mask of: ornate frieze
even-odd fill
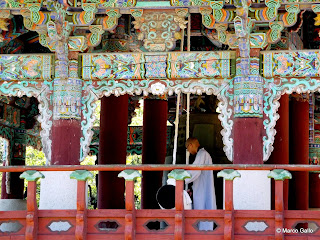
[[[168,76],[173,79],[190,78],[221,77],[224,78],[231,76],[230,67],[230,60],[232,57],[232,52],[206,52],[184,53],[168,53],[168,61],[169,63],[167,72],[169,73]]]
[[[93,81],[92,84],[91,89],[95,95],[99,98],[113,94],[117,96],[128,94],[135,94],[139,95],[142,93],[146,96],[150,93],[152,93],[153,85],[158,84],[156,85],[162,84],[163,86],[161,91],[153,91],[158,95],[167,94],[171,95],[178,92],[187,93],[200,94],[205,93],[209,95],[213,94],[217,95],[221,86],[226,82],[228,82],[227,79],[201,79],[197,80],[187,80],[183,81],[179,80],[111,80]]]
[[[84,82],[82,88],[81,110],[82,115],[81,124],[82,136],[80,139],[80,161],[83,161],[90,151],[90,146],[92,138],[94,133],[92,130],[94,121],[95,121],[95,116],[94,112],[95,112],[97,106],[96,102],[98,99],[97,97],[91,89],[91,87],[90,82]]]
[[[66,81],[59,79],[54,79],[54,88],[55,90],[53,94],[53,104],[54,108],[53,117],[54,120],[61,119],[74,119],[81,120],[81,108],[82,86],[82,80],[74,78],[70,78]]]
[[[161,55],[160,54],[155,56],[153,55],[145,55],[145,77],[148,79],[162,79],[167,77],[166,68],[167,70],[167,56],[169,55],[165,54]]]
[[[44,54],[42,55],[0,55],[0,76],[1,80],[11,81],[14,80],[18,81],[23,80],[48,80],[52,79],[53,72],[52,69],[53,54]]]
[[[53,87],[54,91],[53,94],[53,120],[62,119],[74,119],[81,120],[81,111],[82,89],[82,80],[78,76],[78,60],[69,60],[69,64],[68,73],[69,77],[67,79],[59,77],[56,77],[53,82]]]
[[[239,33],[244,36],[244,33],[249,34],[250,48],[259,48],[263,49],[266,45],[278,42],[281,37],[281,31],[286,27],[293,26],[297,21],[300,10],[299,4],[284,5],[286,12],[279,14],[278,10],[281,5],[280,0],[269,0],[264,2],[266,7],[262,8],[258,8],[251,6],[251,3],[247,1],[233,1],[235,8],[230,7],[226,8],[223,1],[211,1],[207,6],[199,7],[199,11],[202,16],[202,22],[205,27],[209,29],[215,29],[215,34],[210,34],[209,37],[228,45],[232,48],[241,48],[243,38],[239,38]],[[257,24],[264,23],[269,23],[270,30],[266,33],[262,31],[251,32],[255,25],[250,22]],[[227,31],[228,25],[233,22],[234,24],[234,31]]]
[[[258,117],[262,118],[263,114],[263,78],[259,76],[251,76],[245,77],[239,76],[234,78],[234,117]]]
[[[166,53],[159,53],[156,55],[145,53],[125,53],[103,54],[82,54],[82,77],[84,80],[105,79],[149,79],[147,78],[154,79],[188,79],[193,78],[197,79],[206,78],[222,78],[231,77],[231,61],[234,57],[234,52],[227,52],[221,51],[219,52],[204,52],[182,53],[178,52]]]
[[[155,10],[149,11],[148,10],[137,12],[136,10],[132,12],[132,14],[136,21],[133,21],[134,27],[140,31],[138,34],[138,40],[142,41],[144,47],[147,51],[154,52],[169,51],[175,48],[176,40],[182,38],[182,34],[179,31],[185,29],[187,21],[185,19],[188,13],[188,9],[177,9],[173,10],[168,10],[159,12],[153,11]]]
[[[145,73],[144,64],[144,55],[139,53],[121,53],[117,54],[82,54],[82,77],[84,80],[99,79],[143,79]]]
[[[228,159],[228,160],[233,161],[233,140],[232,136],[233,122],[234,106],[233,108],[234,102],[234,97],[233,90],[234,92],[234,87],[232,79],[225,81],[220,89],[218,95],[217,93],[217,97],[219,101],[218,106],[221,111],[221,112],[218,116],[219,119],[223,128],[221,131],[222,138],[224,146],[223,149]]]
[[[320,51],[314,51],[304,50],[302,51],[295,51],[297,52],[292,51],[262,52],[263,61],[262,70],[264,77],[283,77],[287,76],[294,77],[306,77],[304,76],[313,77],[320,77],[320,72],[319,68],[320,64]]]

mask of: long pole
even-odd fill
[[[191,41],[190,42],[191,32],[191,14],[189,14],[188,19],[187,35],[187,51],[190,51],[190,47]]]
[[[176,162],[177,145],[178,135],[178,131],[179,119],[180,97],[180,93],[178,93],[177,98],[176,110],[175,127],[174,143],[173,158],[173,163],[175,166]]]
[[[190,120],[190,93],[187,93],[187,111],[186,126],[186,139],[190,138],[189,137],[189,132],[190,128],[189,130]],[[186,164],[189,164],[189,158],[190,154],[186,149]]]

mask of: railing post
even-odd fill
[[[87,214],[86,193],[86,182],[88,179],[94,177],[92,173],[86,170],[76,170],[70,174],[70,178],[72,179],[76,179],[77,181],[77,205],[76,222],[75,239],[78,240],[83,240],[87,239]]]
[[[175,208],[176,212],[175,217],[175,224],[174,239],[177,240],[183,240],[184,238],[185,226],[184,205],[183,196],[184,184],[184,180],[191,177],[190,173],[182,169],[175,169],[168,174],[168,178],[172,178],[176,180],[175,199]]]
[[[285,179],[291,179],[292,177],[291,173],[286,170],[280,169],[276,169],[269,172],[268,177],[270,178],[274,178],[275,182],[275,239],[278,240],[283,240],[284,238],[284,234],[283,230],[284,224],[284,210],[283,187],[283,183]]]
[[[118,177],[122,177],[126,180],[125,191],[126,195],[125,200],[126,215],[125,216],[125,240],[134,240],[135,238],[136,226],[136,213],[135,209],[134,192],[134,180],[138,178],[138,177],[142,177],[138,170],[125,170],[121,172],[120,172],[118,176]]]
[[[234,218],[233,197],[233,180],[237,177],[241,177],[240,173],[237,171],[233,169],[225,169],[219,172],[218,171],[217,177],[223,177],[225,181],[225,209],[224,214],[225,212],[224,219],[224,240],[233,240],[234,238]]]
[[[20,176],[20,178],[25,180],[28,181],[27,194],[27,209],[26,222],[26,226],[25,239],[28,240],[35,240],[37,239],[38,229],[38,211],[36,197],[36,190],[37,186],[36,181],[40,178],[44,178],[43,174],[37,171],[33,170],[23,172]]]

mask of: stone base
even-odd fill
[[[26,200],[18,199],[0,199],[0,211],[8,211],[23,210],[27,210],[27,204]]]
[[[77,180],[70,178],[71,171],[57,172],[46,171],[41,173],[45,175],[45,179],[41,179],[40,186],[40,196],[39,209],[76,209],[77,189]]]

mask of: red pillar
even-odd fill
[[[233,134],[234,147],[233,160],[233,164],[263,164],[263,125],[262,110],[260,110],[261,117],[234,117]],[[237,55],[236,66],[237,68],[241,68],[241,74],[236,76],[242,82],[240,85],[238,81],[236,84],[234,79],[235,87],[234,91],[237,92],[235,95],[245,95],[244,101],[248,101],[249,95],[247,91],[248,86],[251,86],[251,82],[250,84],[247,83],[254,81],[256,86],[260,86],[262,89],[262,82],[258,82],[252,76],[250,77],[245,74],[249,74],[249,68],[259,64],[260,49],[250,49],[250,57],[253,57],[251,61],[250,66],[247,66],[247,60],[240,55],[240,49],[237,49],[236,54]],[[256,89],[251,89],[258,95],[254,96],[258,98],[259,91]],[[259,94],[263,95],[262,90]],[[254,102],[257,100],[252,99]],[[242,104],[240,101],[238,104]],[[255,103],[256,107],[258,107],[256,103]],[[260,105],[259,108],[263,108]],[[254,106],[250,107],[254,108]]]
[[[81,115],[81,107],[74,98],[75,91],[81,93],[82,86],[77,83],[80,79],[78,77],[78,52],[70,52],[68,56],[69,60],[65,64],[69,66],[69,75],[65,77],[65,71],[62,71],[61,61],[56,61],[56,77],[53,84],[54,86],[54,91],[52,96],[54,100],[53,106],[54,110],[54,118],[51,133],[52,140],[51,155],[51,165],[80,165],[80,139],[82,135],[81,132],[81,121],[79,115]],[[65,90],[68,94],[70,90],[71,99],[68,99],[65,95]],[[68,113],[64,116],[60,116],[66,109]],[[71,113],[76,110],[79,114]]]
[[[79,120],[71,119],[61,119],[53,121],[52,132],[52,154],[51,165],[78,165],[80,157],[80,147],[81,129],[81,125]]]
[[[233,164],[263,164],[263,140],[262,142],[263,118],[234,118],[234,135],[233,140],[234,138],[234,159]]]
[[[127,137],[128,121],[128,95],[124,95],[119,97],[113,95],[101,98],[100,126],[99,145],[99,158],[98,160],[99,164],[126,164]],[[123,179],[118,178],[118,172],[99,172],[98,181],[98,209],[122,209],[125,207],[124,196],[125,185]]]
[[[308,101],[298,101],[293,98],[290,102],[290,164],[308,164],[309,146],[309,105]],[[292,172],[292,180],[290,180],[289,200],[289,209],[296,210],[308,210],[309,194],[309,176],[308,172]]]
[[[168,104],[166,100],[146,99],[144,101],[143,126],[143,137],[142,160],[143,164],[164,164],[166,155],[166,136],[167,128],[166,124],[167,120]],[[162,172],[149,172],[145,171],[147,172],[143,172],[142,185],[142,208],[149,209],[155,209],[159,207],[156,201],[156,194],[157,190],[161,187],[162,179]]]
[[[279,99],[280,106],[278,110],[280,117],[277,122],[275,128],[277,132],[275,138],[274,144],[273,145],[274,149],[267,163],[268,164],[289,164],[289,96],[286,94],[281,96],[280,101]],[[288,210],[288,199],[289,181],[285,179],[283,187],[284,189],[283,193],[284,205],[284,209]],[[271,189],[272,197],[272,209],[274,209],[274,191],[275,193],[274,184],[274,180],[272,180],[272,191]]]

